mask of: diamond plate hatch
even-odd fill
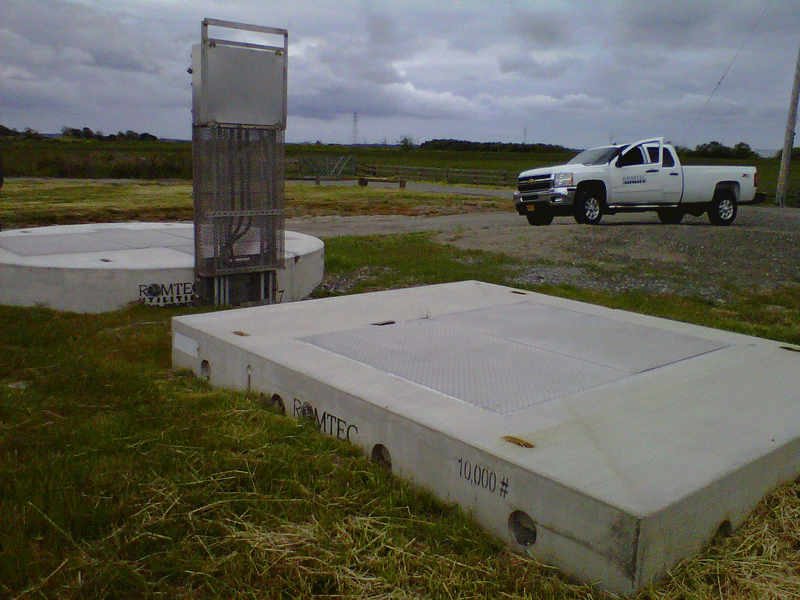
[[[427,387],[498,414],[507,415],[539,403],[584,391],[646,371],[727,347],[721,342],[670,332],[640,324],[614,323],[605,318],[544,305],[523,303],[482,309],[395,324],[366,327],[305,337],[302,341]]]

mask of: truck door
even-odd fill
[[[639,142],[628,147],[611,165],[611,171],[610,178],[612,191],[610,204],[618,204],[636,205],[657,204],[662,202],[661,167],[660,156],[662,143],[662,139],[652,139]],[[655,160],[651,159],[651,154],[655,155]]]
[[[662,153],[662,172],[661,172],[663,192],[663,202],[666,204],[676,204],[680,202],[683,190],[683,177],[682,170],[680,165],[669,148],[663,146]]]

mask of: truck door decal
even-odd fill
[[[647,183],[646,177],[641,175],[635,175],[633,176],[627,176],[623,177],[623,185],[636,184],[643,184]]]

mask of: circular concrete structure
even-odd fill
[[[192,304],[194,291],[194,227],[192,223],[133,223],[71,225],[13,230],[0,233],[0,304],[24,306],[44,305],[59,310],[91,313],[115,310],[133,302],[164,306]],[[285,268],[277,272],[278,303],[305,299],[321,281],[324,273],[324,244],[320,239],[287,230],[285,234]]]

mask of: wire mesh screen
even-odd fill
[[[202,278],[283,268],[284,246],[284,173],[285,166],[284,131],[273,128],[251,127],[232,127],[214,125],[193,127],[195,235],[196,276]]]

